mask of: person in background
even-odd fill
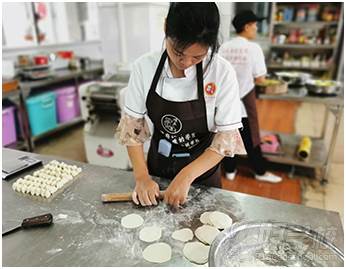
[[[159,187],[152,176],[169,179],[170,183],[164,193],[164,200],[167,204],[177,207],[185,203],[191,183],[196,183],[221,188],[221,173],[219,165],[224,156],[232,156],[246,153],[238,128],[242,128],[239,90],[235,72],[229,63],[217,54],[220,18],[218,9],[215,3],[180,2],[182,3],[170,3],[168,14],[165,23],[165,48],[162,52],[145,54],[134,62],[127,90],[126,89],[124,111],[116,132],[121,144],[126,145],[133,168],[135,186],[132,197],[134,202],[143,206],[156,205],[159,194]],[[150,120],[154,129],[146,162],[143,150],[143,144],[151,136],[145,117],[146,114]]]
[[[254,88],[256,83],[263,83],[267,72],[266,68],[264,55],[260,46],[251,40],[256,39],[257,29],[257,21],[264,19],[257,17],[251,10],[246,10],[237,14],[231,22],[236,30],[237,36],[222,45],[220,49],[220,54],[232,64],[236,72],[239,85],[240,96],[242,103],[242,121],[243,127],[240,131],[248,156],[250,162],[254,171],[256,180],[265,181],[275,183],[280,182],[282,178],[266,171],[267,167],[266,161],[263,157],[261,152],[259,128],[256,105],[256,97]],[[234,180],[236,173],[236,161],[234,157],[226,157],[223,161],[223,165],[227,179]]]

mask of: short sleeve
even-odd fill
[[[258,44],[254,44],[252,51],[252,56],[251,58],[253,59],[252,64],[252,73],[254,78],[255,78],[266,75],[267,71],[266,67],[264,54],[261,48]]]
[[[226,64],[227,69],[219,83],[219,91],[216,97],[216,101],[215,106],[216,106],[215,117],[215,125],[217,131],[225,131],[237,129],[242,127],[241,118],[241,103],[239,95],[239,88],[235,72],[232,66],[228,63]]]
[[[129,115],[136,118],[143,118],[146,113],[146,101],[145,90],[143,84],[143,79],[138,64],[134,63],[129,81],[128,85],[128,89],[127,89],[125,94],[124,111]]]

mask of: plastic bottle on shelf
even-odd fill
[[[283,61],[282,65],[285,66],[289,67],[290,66],[291,66],[290,54],[287,52],[285,52],[283,56]]]
[[[311,62],[311,64],[310,64],[312,68],[319,68],[320,66],[320,56],[318,53]]]
[[[301,62],[301,66],[304,67],[309,67],[310,65],[310,60],[309,56],[302,56],[300,60]]]
[[[276,16],[276,21],[278,22],[282,22],[283,20],[283,11],[282,10],[278,10]]]
[[[307,21],[312,22],[313,22],[317,21],[317,17],[319,8],[317,7],[320,7],[316,4],[312,4],[308,6],[308,10]]]
[[[330,38],[327,34],[327,36],[325,36],[323,43],[325,45],[329,45],[330,43]]]
[[[296,21],[299,22],[304,22],[306,19],[306,9],[304,8],[300,8],[297,10],[296,17]]]

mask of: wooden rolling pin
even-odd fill
[[[127,192],[129,193],[113,193],[103,194],[101,195],[101,199],[103,203],[116,202],[128,202],[132,201],[132,192]],[[160,191],[159,199],[161,200],[163,199],[164,191]]]

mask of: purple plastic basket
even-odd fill
[[[15,113],[15,108],[16,107],[13,106],[6,108],[5,107],[2,111],[2,145],[5,146],[13,143],[17,141],[16,129],[15,122],[15,116],[14,111]]]
[[[68,86],[70,87],[66,87],[59,89],[56,90],[56,96],[58,120],[59,123],[62,123],[70,121],[80,116],[80,108],[79,104],[78,95],[75,87],[73,86]]]

